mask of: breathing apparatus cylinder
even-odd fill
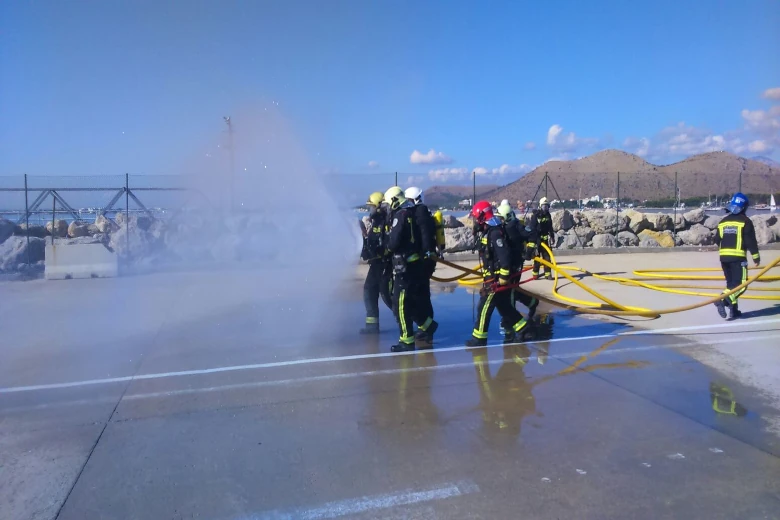
[[[445,234],[443,224],[443,215],[441,211],[437,210],[433,215],[436,225],[436,240],[437,246],[442,250],[445,246],[446,241],[445,238]]]

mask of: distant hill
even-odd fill
[[[769,166],[771,166],[775,168],[780,168],[780,163],[770,158],[763,156],[753,156],[752,160],[760,162]]]
[[[605,150],[577,160],[548,162],[515,181],[484,195],[491,200],[527,201],[531,199],[548,172],[550,181],[547,187],[547,197],[556,198],[556,189],[562,199],[588,198],[598,194],[602,197],[617,197],[617,175],[620,171],[620,197],[643,201],[674,198],[675,172],[681,198],[702,197],[731,194],[738,189],[740,172],[742,172],[742,191],[746,193],[780,193],[780,167],[722,152],[700,154],[670,165],[654,165],[635,155],[617,150]],[[536,198],[543,196],[545,187],[543,185]]]
[[[424,190],[424,199],[427,205],[450,206],[455,206],[461,200],[471,198],[473,194],[473,186],[455,186],[437,185]],[[497,190],[500,187],[496,185],[478,185],[476,189],[477,196]]]

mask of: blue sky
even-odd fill
[[[403,172],[428,180],[458,182],[462,172],[477,169],[487,178],[510,178],[551,158],[575,158],[611,146],[638,153],[655,162],[667,163],[698,152],[724,148],[746,156],[765,155],[780,161],[780,3],[776,0],[723,1],[657,0],[584,2],[410,1],[112,1],[12,1],[0,2],[0,174],[38,174],[177,173],[221,138],[223,115],[230,114],[238,126],[245,106],[274,106],[290,123],[316,169],[348,173]]]

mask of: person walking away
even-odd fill
[[[414,218],[414,206],[405,198],[403,190],[396,186],[387,190],[383,196],[391,211],[391,226],[387,245],[392,258],[392,263],[395,276],[393,284],[393,310],[400,329],[399,342],[391,346],[392,353],[415,350],[414,318],[419,315],[419,304],[424,285],[427,280],[425,268],[422,261],[423,255],[421,232]]]
[[[413,205],[414,219],[420,230],[422,243],[422,250],[424,254],[423,263],[426,282],[422,284],[419,302],[416,302],[418,314],[414,319],[418,324],[418,329],[414,340],[424,343],[432,343],[434,334],[438,328],[438,324],[434,319],[434,312],[431,300],[430,283],[436,268],[437,258],[437,231],[436,222],[428,207],[423,203],[423,191],[417,187],[409,187],[404,193],[405,198]]]
[[[470,339],[465,342],[468,347],[486,346],[490,320],[493,310],[497,309],[504,322],[512,332],[505,337],[505,341],[513,341],[528,325],[527,320],[511,305],[511,294],[509,290],[500,290],[508,284],[512,266],[511,251],[507,243],[504,230],[499,218],[494,215],[492,206],[486,201],[478,201],[470,211],[477,231],[478,248],[483,277],[483,287],[480,291],[480,297],[477,314],[477,319]]]
[[[728,215],[722,219],[718,226],[715,242],[719,247],[719,255],[726,282],[726,292],[739,286],[747,280],[747,252],[751,253],[753,262],[757,267],[760,263],[760,256],[753,222],[746,216],[746,211],[749,204],[748,198],[742,193],[736,193],[731,199],[727,207]],[[744,288],[714,303],[721,318],[727,318],[726,307],[729,308],[728,320],[733,320],[740,317],[741,313],[738,308],[738,297],[745,292]]]
[[[498,215],[502,219],[504,229],[510,248],[512,260],[512,268],[510,276],[512,285],[519,283],[524,265],[524,260],[531,260],[532,257],[528,254],[527,243],[529,241],[530,235],[526,228],[518,218],[510,205],[502,203],[497,209]],[[527,316],[529,320],[535,315],[539,300],[515,288],[511,288],[511,303],[514,308],[515,301],[519,301],[528,308],[528,312]],[[505,329],[504,324],[502,321],[502,329]]]
[[[541,245],[544,244],[549,247],[554,240],[554,234],[549,202],[546,197],[542,197],[539,202],[539,208],[533,211],[529,219],[529,226],[531,237],[529,246],[537,248],[537,255],[550,263],[550,256],[546,249]],[[540,270],[540,266],[542,266],[541,272],[544,273],[545,278],[549,280],[553,279],[551,269],[535,260],[533,267],[532,274],[536,280],[541,279]]]
[[[379,301],[386,265],[385,238],[385,214],[381,209],[383,194],[379,192],[374,192],[369,197],[366,205],[369,209],[369,228],[365,230],[361,258],[368,263],[369,267],[363,288],[363,296],[366,313],[365,324],[364,328],[360,329],[360,334],[379,334]]]

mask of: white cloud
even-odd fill
[[[423,183],[425,179],[423,176],[409,176],[406,180],[406,186],[415,186],[419,185]]]
[[[417,150],[413,151],[410,156],[410,162],[413,164],[449,164],[453,162],[453,159],[441,152],[437,152],[433,149],[430,149],[427,153],[423,154]]]
[[[773,137],[780,137],[780,105],[776,105],[771,107],[768,111],[758,110],[751,111],[746,109],[742,110],[741,115],[748,130],[762,136]]]
[[[442,181],[461,180],[465,179],[469,171],[467,168],[441,168],[437,169],[433,169],[428,172],[429,179],[433,181]]]
[[[559,155],[575,153],[582,147],[595,147],[600,141],[596,138],[586,138],[578,137],[573,131],[566,134],[563,133],[563,127],[557,124],[554,124],[549,128],[546,142],[549,149],[555,154]]]
[[[534,142],[526,142],[524,146],[524,150],[528,150],[528,151],[537,149],[536,148],[536,143]]]
[[[527,173],[534,168],[530,165],[526,164],[522,164],[514,166],[508,164],[504,164],[499,167],[491,169],[494,175],[510,175],[523,174]]]
[[[489,171],[487,168],[483,167],[478,167],[473,169],[473,171],[475,175],[486,175],[490,172]]]
[[[374,169],[378,168],[379,166],[379,165],[378,161],[375,161],[373,160],[368,162],[368,167]]]
[[[762,140],[756,140],[748,143],[748,150],[753,153],[764,153],[769,151],[770,147],[766,141]]]
[[[776,87],[774,88],[770,88],[765,91],[764,92],[762,97],[767,99],[780,100],[780,87]]]
[[[624,149],[641,157],[646,157],[650,150],[650,140],[644,137],[638,139],[636,138],[630,137],[626,138],[623,144]]]

